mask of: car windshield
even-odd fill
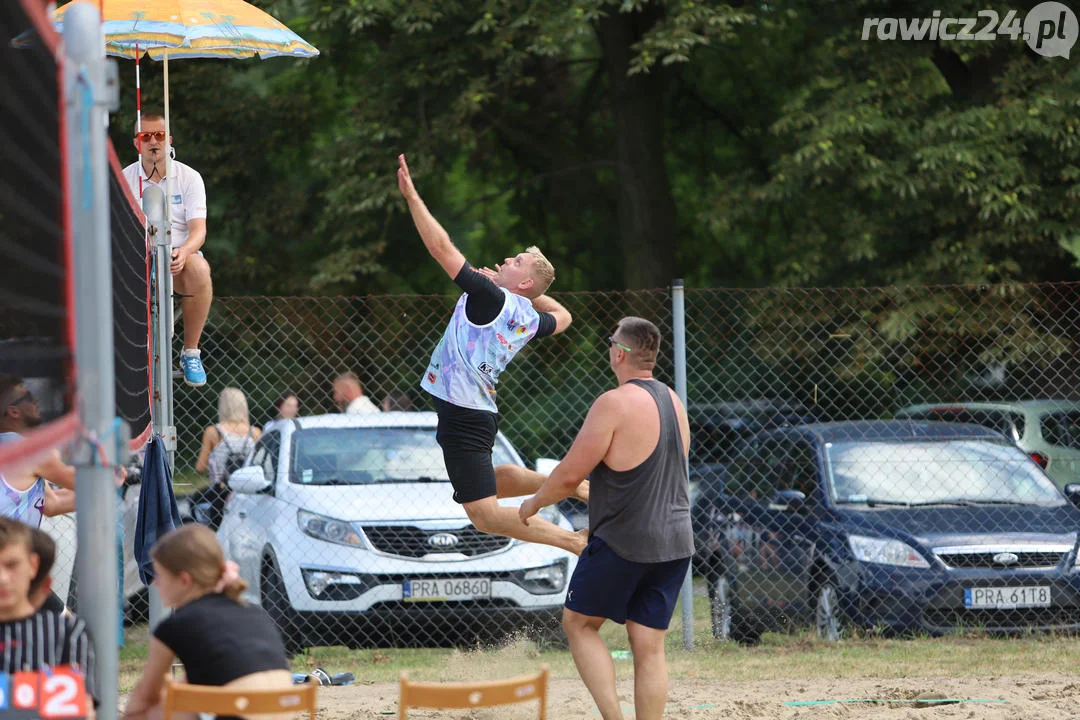
[[[362,485],[382,483],[421,482],[448,482],[448,476],[440,447],[436,441],[436,428],[396,427],[351,427],[347,428],[309,428],[297,431],[293,436],[293,466],[290,478],[292,482],[308,485]],[[496,439],[492,455],[493,465],[519,462],[501,436]]]
[[[995,504],[1061,504],[1065,501],[1051,481],[1022,451],[1012,445],[984,440],[948,440],[944,441],[849,442],[826,444],[826,457],[832,499],[839,503],[877,505]]]

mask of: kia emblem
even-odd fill
[[[994,563],[1007,566],[1018,564],[1019,558],[1017,554],[1010,552],[1002,552],[994,555],[992,559]]]
[[[432,535],[427,539],[427,543],[432,546],[438,548],[450,548],[456,546],[460,541],[457,535],[445,532],[440,532]]]

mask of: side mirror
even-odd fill
[[[550,458],[538,458],[535,463],[536,471],[544,475],[549,475],[559,463],[559,460]]]
[[[270,488],[271,484],[266,478],[262,466],[256,465],[239,468],[229,476],[228,487],[235,492],[247,494],[256,494],[264,492]]]
[[[796,512],[802,509],[806,502],[806,496],[803,492],[796,490],[788,489],[778,491],[770,505],[770,509],[778,510],[788,512]]]
[[[1080,483],[1070,483],[1065,485],[1063,491],[1067,499],[1072,502],[1075,506],[1080,507]]]

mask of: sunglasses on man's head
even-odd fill
[[[626,352],[632,352],[632,348],[629,347],[619,342],[611,335],[608,339],[609,343],[621,349]]]
[[[160,142],[164,142],[166,136],[164,131],[141,131],[136,134],[137,139],[141,142],[148,142],[152,139]]]
[[[33,402],[35,398],[31,390],[26,390],[22,395],[16,398],[11,401],[10,406],[14,406],[26,402]]]

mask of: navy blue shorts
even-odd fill
[[[690,561],[690,557],[657,563],[639,563],[626,560],[617,555],[601,538],[593,535],[580,557],[570,582],[565,608],[584,615],[607,618],[623,625],[628,620],[647,627],[663,630],[668,628]]]

